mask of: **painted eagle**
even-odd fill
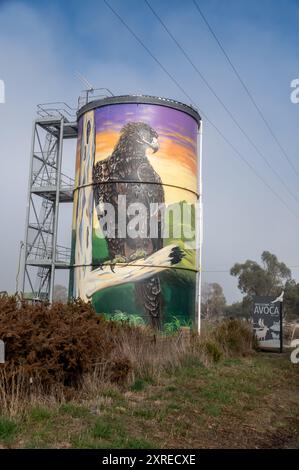
[[[105,202],[113,205],[117,217],[118,211],[118,195],[126,195],[126,208],[133,203],[141,203],[147,208],[146,223],[146,230],[149,235],[150,220],[153,215],[150,209],[152,203],[164,203],[164,191],[161,179],[151,164],[146,154],[149,149],[154,153],[159,150],[158,136],[157,132],[147,124],[142,122],[129,122],[120,130],[120,137],[111,155],[104,160],[98,162],[94,165],[93,172],[94,197],[99,220],[108,213],[100,207],[105,207]],[[106,238],[111,263],[126,262],[146,257],[163,248],[163,242],[161,234],[161,216],[156,214],[157,220],[157,236],[150,238],[151,236],[131,238],[118,235],[119,223],[116,217],[115,226],[115,238]],[[161,313],[162,301],[161,286],[158,274],[148,278],[142,279],[135,284],[135,291],[136,299],[143,307],[153,327],[160,329],[162,322]],[[179,249],[171,254],[173,263],[179,262],[182,257]],[[126,228],[130,219],[127,214]]]

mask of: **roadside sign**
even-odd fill
[[[260,349],[274,350],[282,352],[283,343],[282,328],[282,302],[279,298],[267,296],[255,296],[253,299],[254,302],[252,319],[253,327]]]

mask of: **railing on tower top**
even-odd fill
[[[78,99],[78,109],[92,101],[109,97],[110,96],[114,96],[114,94],[107,88],[98,88],[94,89],[91,89],[82,91],[82,92]]]
[[[51,102],[49,103],[37,104],[37,112],[38,116],[42,118],[53,117],[58,117],[63,118],[69,122],[76,122],[76,109],[71,107],[65,102]]]
[[[52,117],[56,117],[63,118],[69,122],[75,122],[77,118],[76,111],[86,104],[92,101],[109,97],[115,95],[107,88],[97,88],[95,89],[90,89],[82,91],[78,99],[78,104],[77,108],[73,108],[64,102],[53,102],[38,104],[37,107],[37,115],[42,118]]]

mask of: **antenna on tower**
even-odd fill
[[[82,74],[77,71],[76,72],[77,78],[83,82],[81,83],[84,83],[87,87],[87,91],[94,91],[95,88],[94,87],[87,79],[87,78],[82,75]]]
[[[86,105],[89,101],[89,94],[94,92],[95,89],[93,85],[89,82],[87,78],[83,76],[80,72],[76,71],[75,74],[80,81],[86,86],[87,86],[87,89],[83,91],[87,92],[86,93]]]

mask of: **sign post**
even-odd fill
[[[283,349],[282,313],[282,303],[283,295],[278,297],[262,296],[255,296],[253,299],[254,303],[252,320],[254,332],[258,342],[260,349],[267,350],[278,351],[281,353]]]

